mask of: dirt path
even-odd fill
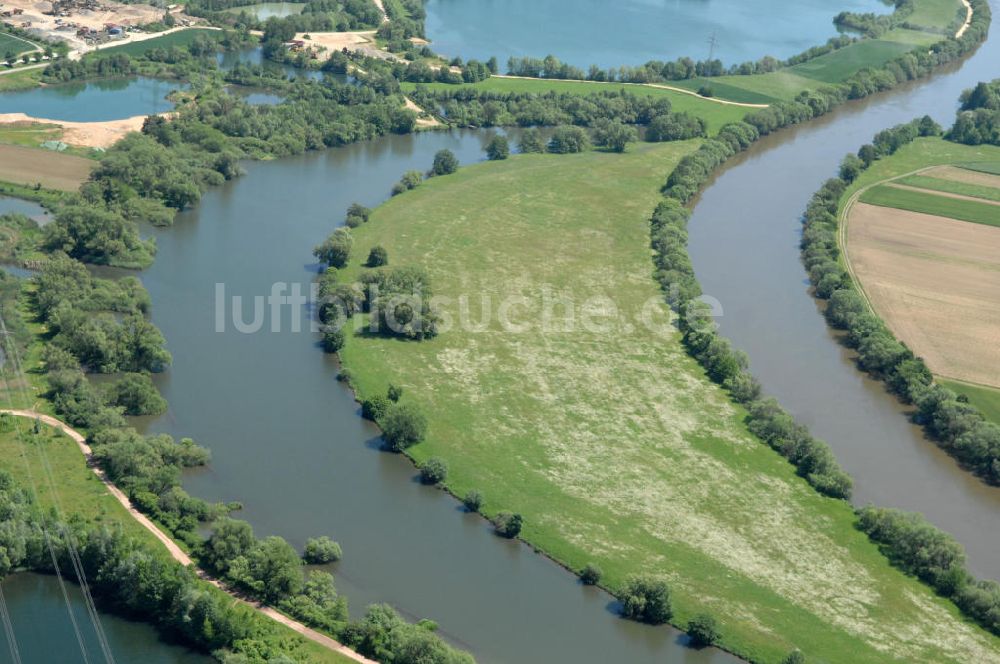
[[[734,106],[749,108],[768,108],[769,104],[757,104],[733,101],[714,97],[705,97],[694,91],[674,86],[664,84],[642,83],[631,83],[621,82],[617,85],[647,87],[668,90],[687,95],[696,97],[705,101]],[[492,77],[508,79],[536,80],[557,81],[577,83],[603,83],[598,81],[571,79],[540,79],[532,77],[510,75],[494,74]]]
[[[961,38],[970,26],[973,18],[974,10],[969,0],[961,0],[966,8],[967,13],[967,17],[962,27],[956,32],[955,37],[956,39]]]
[[[166,547],[172,558],[185,567],[194,565],[193,561],[181,548],[147,517],[133,507],[127,496],[110,481],[104,472],[92,459],[92,450],[83,435],[63,422],[51,416],[30,410],[0,409],[0,413],[37,420],[62,432],[75,441],[86,459],[87,464],[102,482],[113,497],[145,528],[149,531]],[[339,642],[296,621],[268,606],[249,600],[230,590],[201,570],[197,570],[199,577],[224,591],[238,601],[254,609],[275,621],[291,629],[309,640],[362,664],[379,664],[354,651]]]

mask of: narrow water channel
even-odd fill
[[[828,441],[841,464],[855,479],[855,501],[921,512],[938,526],[954,535],[966,547],[972,572],[1000,580],[1000,488],[987,486],[961,468],[909,423],[902,406],[877,383],[864,377],[855,367],[850,352],[837,343],[808,291],[806,274],[799,258],[800,218],[812,194],[836,172],[842,156],[869,141],[881,129],[928,114],[947,128],[954,120],[959,93],[979,81],[1000,77],[1000,38],[995,20],[991,37],[970,59],[946,72],[858,103],[848,104],[824,119],[785,131],[761,141],[722,172],[700,197],[690,223],[690,253],[703,290],[722,303],[721,332],[750,355],[753,370],[765,387],[818,436]],[[995,17],[1000,10],[1000,2],[990,1]]]

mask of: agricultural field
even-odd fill
[[[27,39],[3,32],[0,32],[0,56],[5,56],[9,53],[19,56],[23,53],[30,53],[39,50],[39,46],[35,43]]]
[[[975,183],[994,176],[983,175],[949,167],[942,167],[942,171],[947,168],[949,172],[956,172],[963,179],[944,177],[935,177],[939,172],[932,171],[899,179],[897,183],[911,187],[928,190],[987,200],[1000,202],[1000,178],[996,178],[997,186]]]
[[[846,253],[851,268],[876,312],[897,336],[921,356],[936,375],[980,385],[1000,385],[1000,251],[1000,205],[967,197],[974,192],[980,198],[997,200],[1000,189],[989,190],[983,183],[993,176],[940,164],[973,152],[995,157],[997,148],[961,146],[936,139],[920,139],[893,156],[876,162],[862,177],[859,202],[847,211],[845,238]],[[875,178],[892,178],[887,185]],[[895,182],[912,188],[899,188]]]
[[[923,190],[909,189],[893,184],[886,184],[869,189],[861,197],[861,201],[872,205],[905,210],[992,226],[1000,226],[1000,206],[986,202]]]
[[[81,157],[43,149],[38,149],[16,145],[0,145],[0,180],[28,186],[39,185],[45,188],[63,191],[76,191],[96,166],[97,162]]]
[[[880,67],[889,61],[913,49],[913,44],[902,41],[892,41],[885,39],[868,39],[791,67],[787,71],[816,81],[823,84],[836,83],[844,80],[864,67]]]
[[[755,661],[778,661],[794,646],[808,647],[811,657],[827,662],[986,661],[1000,657],[1000,641],[961,619],[953,606],[895,569],[854,525],[854,512],[846,502],[820,497],[782,458],[747,432],[742,413],[684,351],[651,271],[648,218],[659,199],[658,188],[678,160],[698,143],[636,144],[625,154],[525,155],[468,167],[453,175],[435,178],[375,209],[368,223],[354,230],[353,260],[341,274],[344,281],[357,278],[372,246],[386,248],[390,267],[425,267],[446,320],[468,320],[430,340],[408,343],[362,333],[350,334],[340,356],[361,399],[384,393],[390,383],[401,387],[430,419],[427,441],[409,451],[418,462],[439,456],[449,463],[448,489],[460,496],[473,489],[484,492],[486,514],[510,509],[524,515],[524,539],[575,570],[592,561],[604,569],[606,586],[619,589],[632,572],[664,575],[672,585],[678,624],[704,609],[719,617],[724,647]],[[503,303],[517,303],[506,312],[518,330],[498,325]]]
[[[204,28],[189,28],[153,38],[102,48],[93,55],[122,54],[133,56],[141,55],[153,49],[168,49],[175,46],[182,47],[188,45],[200,36],[219,36],[219,31]]]

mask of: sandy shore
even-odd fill
[[[107,148],[114,144],[128,133],[135,131],[140,131],[146,116],[135,116],[118,120],[98,122],[76,122],[38,118],[21,113],[0,114],[0,124],[37,123],[56,125],[62,128],[63,132],[59,140],[71,145],[98,148]]]

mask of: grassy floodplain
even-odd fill
[[[508,509],[525,515],[524,539],[574,570],[594,561],[605,571],[604,586],[619,589],[630,574],[647,571],[668,578],[675,594],[675,624],[682,625],[704,609],[719,617],[725,647],[753,661],[778,662],[792,647],[802,647],[816,662],[969,662],[1000,658],[1000,640],[963,621],[954,607],[893,567],[854,525],[854,512],[847,503],[820,497],[782,458],[747,433],[741,412],[686,353],[672,328],[661,334],[635,324],[642,309],[661,322],[668,314],[651,274],[648,219],[665,175],[697,142],[634,145],[627,154],[529,155],[474,166],[430,181],[375,210],[369,223],[355,230],[354,258],[342,277],[356,279],[371,246],[385,246],[391,266],[424,266],[437,296],[470,296],[470,320],[481,324],[480,297],[488,294],[495,308],[509,296],[524,297],[516,322],[537,322],[545,290],[580,305],[597,294],[613,301],[588,308],[610,326],[597,330],[504,331],[495,323],[478,332],[453,329],[430,341],[407,342],[350,334],[341,355],[361,398],[385,392],[389,383],[405,387],[405,397],[421,406],[431,422],[427,441],[410,450],[418,462],[437,455],[449,463],[448,489],[459,496],[474,488],[485,494],[487,515]],[[456,309],[443,306],[444,315],[457,317]]]

